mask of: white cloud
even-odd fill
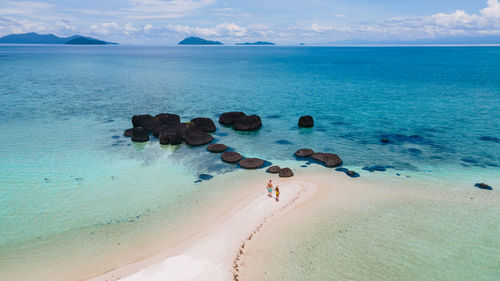
[[[328,36],[330,41],[339,40],[356,37],[359,39],[366,39],[370,40],[379,39],[401,39],[405,40],[433,38],[451,36],[462,36],[495,35],[500,34],[500,3],[496,0],[487,0],[487,7],[481,10],[479,14],[469,14],[462,10],[457,10],[451,13],[440,13],[429,16],[406,18],[393,18],[379,22],[360,23],[342,26],[327,24],[320,24],[316,23],[301,29],[305,32],[311,32]]]

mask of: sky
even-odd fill
[[[228,43],[259,41],[269,41],[281,44],[313,43],[327,43],[347,41],[407,41],[427,39],[442,40],[466,37],[500,38],[500,0],[386,0],[382,1],[368,0],[237,0],[233,1],[219,0],[51,0],[29,1],[0,0],[0,36],[15,33],[37,32],[43,34],[52,33],[59,36],[67,36],[78,34],[115,42],[135,44],[174,44],[188,36],[196,36]]]

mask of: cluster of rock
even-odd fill
[[[279,174],[279,177],[291,177],[294,175],[293,171],[289,168],[288,167],[284,168],[280,168],[279,166],[271,166],[265,171],[272,174]]]
[[[210,118],[200,117],[192,119],[191,122],[181,123],[179,115],[167,113],[163,113],[152,116],[148,114],[140,115],[133,115],[132,120],[133,128],[125,130],[124,135],[126,136],[130,136],[134,142],[146,142],[150,140],[149,133],[160,139],[160,144],[168,144],[177,145],[182,143],[183,141],[192,146],[197,146],[206,144],[212,141],[213,137],[209,133],[214,132],[216,129],[214,122]]]
[[[232,126],[234,130],[241,131],[254,131],[260,129],[262,125],[261,118],[256,115],[247,115],[243,112],[226,112],[221,115],[219,119],[219,123],[226,126]]]
[[[160,144],[165,144],[177,145],[183,142],[192,146],[199,146],[213,142],[213,137],[209,134],[216,131],[216,127],[214,123],[210,118],[202,117],[198,117],[193,119],[189,122],[182,123],[179,114],[162,113],[154,116],[148,114],[140,115],[134,115],[131,120],[133,127],[124,131],[124,135],[130,137],[135,142],[149,142],[151,133],[154,137],[159,138]],[[255,158],[244,158],[240,153],[233,151],[227,151],[229,147],[221,143],[214,143],[207,146],[207,150],[212,153],[222,153],[221,157],[222,161],[232,164],[238,164],[241,168],[248,169],[257,169],[262,167],[267,163],[263,159]],[[227,112],[220,115],[219,123],[225,126],[231,126],[234,130],[241,131],[254,131],[262,128],[262,122],[260,117],[256,115],[247,115],[243,112],[238,112]],[[306,148],[295,151],[295,156],[299,158],[309,158],[323,164],[328,167],[336,167],[342,165],[342,160],[337,154],[318,152]],[[281,177],[292,177],[294,174],[290,168],[280,168],[278,165],[267,168],[267,172],[277,174]],[[309,115],[299,117],[298,126],[301,128],[309,128],[314,126],[314,119]],[[352,171],[347,171],[347,175],[354,175]]]

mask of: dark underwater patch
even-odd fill
[[[420,149],[414,148],[410,148],[409,147],[408,152],[414,155],[419,155],[423,153]]]
[[[483,136],[479,138],[479,139],[483,141],[487,141],[491,142],[500,143],[500,138],[488,136]]]
[[[204,180],[209,180],[213,178],[213,176],[209,174],[200,174],[199,177],[199,179]]]
[[[275,142],[276,144],[283,145],[293,145],[293,143],[287,140],[279,140]]]
[[[115,135],[110,138],[115,139],[119,139],[120,137],[121,136]]]
[[[271,119],[278,119],[282,117],[279,115],[269,115],[264,118]]]

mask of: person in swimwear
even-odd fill
[[[268,184],[267,185],[268,197],[272,197],[273,186],[272,181],[273,180],[269,180]]]
[[[279,201],[279,197],[280,193],[279,186],[276,186],[275,190],[276,196],[276,201],[278,202]]]

